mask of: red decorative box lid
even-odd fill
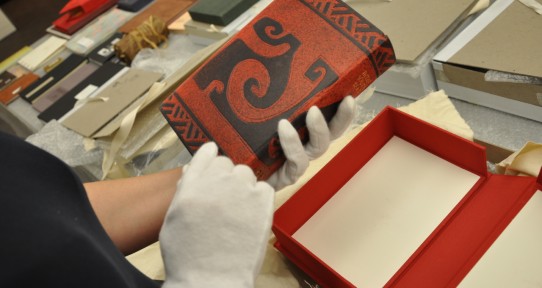
[[[333,116],[340,101],[347,95],[357,96],[396,61],[389,39],[380,30],[344,3],[340,1],[288,0],[275,0],[213,55],[163,102],[161,111],[191,154],[207,141],[215,141],[223,153],[236,162],[251,166],[260,179],[267,179],[284,162],[276,132],[279,120],[286,119],[292,122],[304,139],[304,119],[307,110],[313,105],[319,106],[328,120]]]

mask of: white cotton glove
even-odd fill
[[[203,144],[195,154],[177,186],[177,191],[167,213],[159,238],[166,276],[163,288],[180,287],[230,287],[234,288],[253,287],[255,279],[261,267],[271,227],[273,211],[274,191],[270,185],[264,182],[258,182],[252,170],[246,165],[234,165],[228,157],[218,156],[218,148],[214,142]]]
[[[310,160],[315,159],[322,155],[328,149],[330,142],[342,135],[349,126],[354,118],[355,106],[355,102],[353,96],[347,96],[341,102],[335,115],[328,124],[319,108],[314,106],[309,109],[306,118],[306,123],[309,136],[309,141],[304,147],[296,130],[289,121],[284,119],[278,122],[278,132],[280,143],[285,155],[286,159],[285,163],[275,172],[266,181],[278,191],[298,180],[308,167]]]

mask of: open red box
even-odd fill
[[[499,260],[507,246],[503,244],[510,234],[518,233],[514,227],[536,219],[537,215],[523,217],[527,210],[542,211],[533,207],[542,203],[542,185],[542,174],[537,178],[488,174],[484,147],[464,139],[388,106],[316,175],[276,211],[272,230],[278,239],[274,246],[323,287],[455,287],[459,285],[468,287],[466,279],[482,288],[476,278],[485,279],[486,263],[519,266],[509,261]],[[517,250],[525,249],[525,257],[542,258],[542,249],[528,244],[506,244],[519,246]],[[542,225],[530,223],[524,231],[536,231],[536,236],[519,237],[531,240],[541,239],[537,246],[542,246]],[[508,281],[523,279],[521,273],[511,272]]]

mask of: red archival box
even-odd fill
[[[277,240],[274,246],[323,287],[356,287],[292,236],[335,195],[338,191],[371,160],[392,137],[396,136],[428,152],[477,176],[473,186],[465,192],[453,209],[445,211],[444,218],[436,219],[437,226],[430,234],[424,234],[420,245],[415,247],[414,252],[406,255],[407,261],[399,263],[399,269],[393,271],[380,287],[456,287],[464,278],[535,193],[538,190],[542,190],[542,171],[538,178],[530,177],[495,175],[487,172],[485,151],[484,147],[464,139],[388,106],[324,167],[281,207],[276,211],[272,228]],[[413,182],[427,181],[421,177]],[[362,241],[364,234],[360,234],[359,239],[354,241]],[[375,267],[368,267],[376,273]],[[363,256],[358,260],[363,263]],[[363,193],[367,190],[354,192]]]
[[[59,31],[68,35],[72,35],[101,14],[116,4],[119,0],[70,0],[59,13],[61,16],[53,22],[54,28]]]
[[[277,124],[280,119],[289,119],[298,130],[303,140],[307,139],[304,122],[306,111],[313,105],[319,106],[328,120],[333,116],[340,101],[347,95],[357,96],[395,62],[393,49],[389,40],[382,32],[343,2],[335,0],[275,0],[213,55],[166,99],[161,106],[162,112],[190,153],[194,153],[204,142],[215,141],[223,154],[228,155],[236,164],[246,164],[252,168],[259,179],[266,179],[285,161],[277,140]]]

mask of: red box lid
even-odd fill
[[[114,6],[119,0],[71,0],[61,10],[59,13],[61,16],[53,22],[54,28],[59,31],[71,35],[80,29],[108,9]]]
[[[259,179],[267,179],[285,160],[280,147],[277,134],[277,124],[282,118],[291,121],[303,137],[305,114],[310,107],[318,105],[329,121],[335,112],[340,101],[347,95],[357,96],[396,61],[390,41],[381,31],[343,2],[332,0],[319,1],[303,0],[275,0],[213,55],[163,102],[161,111],[184,144],[189,152],[194,153],[204,142],[215,141],[222,152],[238,164],[245,164],[252,167]]]
[[[96,9],[106,1],[102,0],[101,1],[91,0],[71,0],[60,10],[59,14],[72,13],[78,12],[81,11],[84,13],[88,13]]]

